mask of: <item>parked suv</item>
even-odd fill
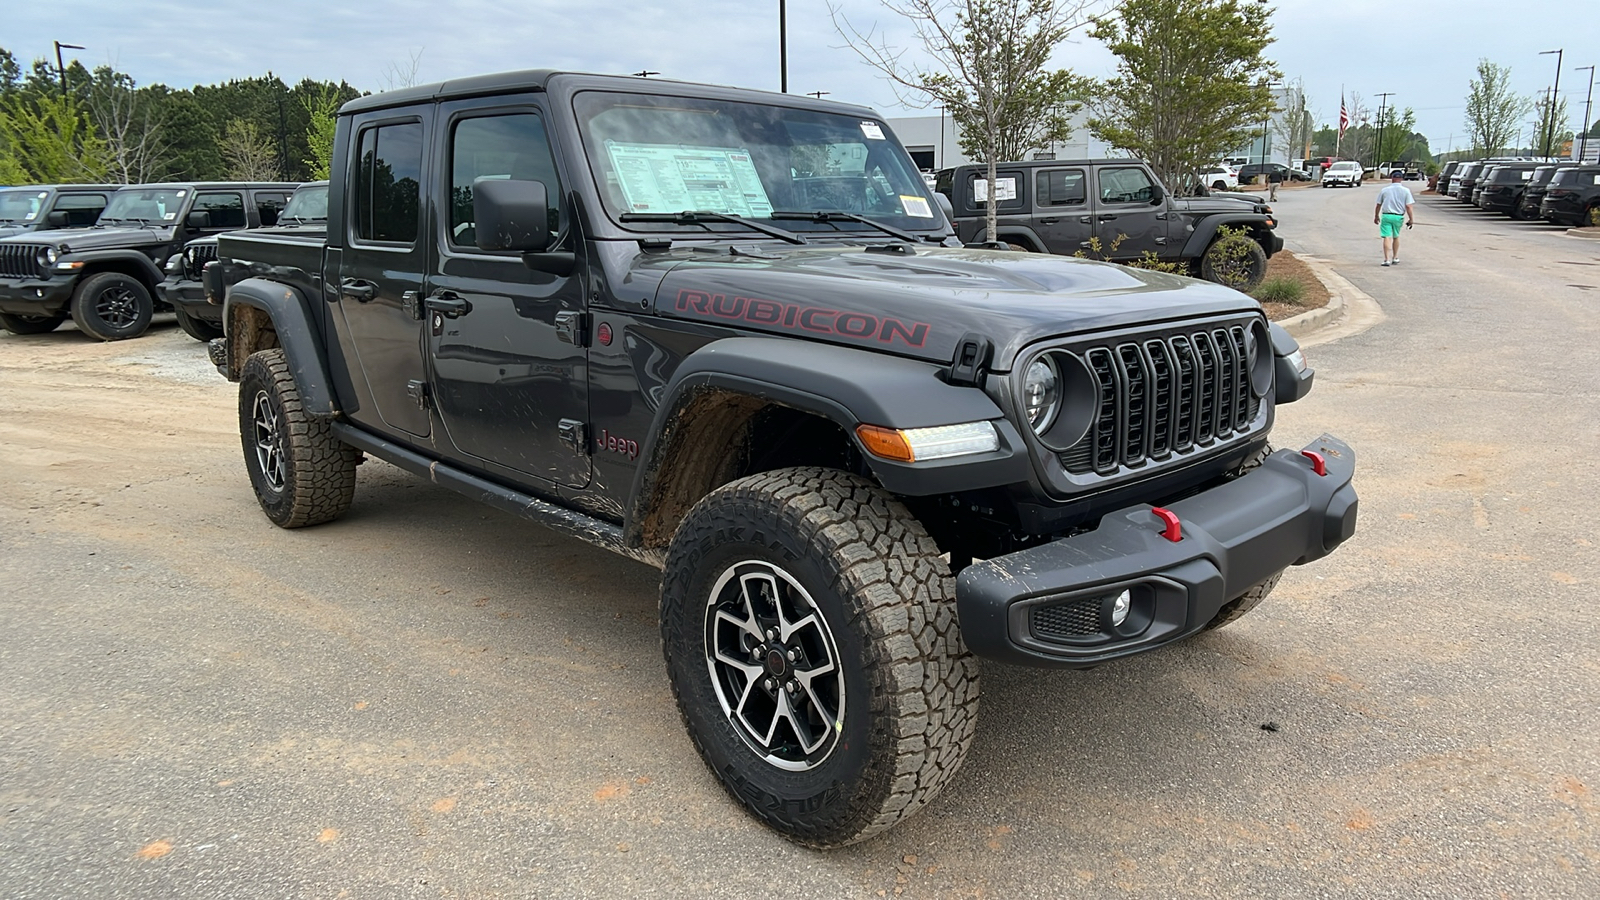
[[[1276,220],[1269,207],[1247,195],[1238,197],[1174,198],[1143,161],[1119,158],[1001,163],[997,168],[997,241],[1020,250],[1065,255],[1083,254],[1114,261],[1141,259],[1146,254],[1185,265],[1191,274],[1213,280],[1227,276],[1232,284],[1250,290],[1263,278],[1268,257],[1282,249],[1282,238],[1275,233]],[[939,181],[939,189],[950,201],[958,237],[969,245],[983,242],[987,235],[987,166],[973,165],[953,169]],[[1241,230],[1255,240],[1237,245],[1248,257],[1235,266],[1226,263],[1226,249],[1215,249],[1222,227]]]
[[[1321,180],[1322,188],[1329,188],[1340,185],[1351,187],[1358,187],[1363,183],[1364,173],[1361,164],[1355,161],[1348,160],[1334,161],[1323,173]]]
[[[1461,166],[1460,161],[1451,161],[1444,164],[1439,173],[1434,188],[1435,192],[1440,195],[1447,195],[1450,180],[1453,175]]]
[[[165,264],[166,277],[158,287],[158,296],[172,307],[181,329],[196,340],[207,342],[223,335],[221,297],[207,294],[201,279],[203,269],[217,258],[218,235],[208,235],[189,242],[181,252],[172,255]],[[328,202],[328,181],[305,183],[296,188],[283,209],[277,214],[275,234],[280,240],[319,243],[325,238]]]
[[[1269,448],[1276,406],[1304,395],[1312,380],[1297,345],[1248,296],[1211,283],[1092,261],[960,246],[909,155],[874,110],[795,95],[541,69],[371,94],[343,105],[338,118],[326,244],[284,241],[274,231],[228,233],[204,279],[225,292],[226,336],[208,345],[220,372],[237,383],[244,473],[266,517],[284,528],[333,521],[351,505],[364,453],[481,501],[663,569],[659,612],[666,673],[693,744],[736,803],[796,842],[830,848],[874,836],[928,804],[954,776],[978,726],[979,656],[1014,664],[1082,669],[1231,623],[1266,596],[1283,569],[1330,554],[1355,530],[1354,452],[1327,435],[1298,450]],[[1115,174],[1101,181],[1153,209],[1154,184]],[[310,537],[283,544],[286,566],[314,548]],[[1132,678],[1123,689],[1145,695],[1164,689]]]
[[[1537,165],[1532,163],[1508,163],[1496,167],[1479,181],[1477,205],[1484,210],[1504,213],[1515,218],[1524,189],[1531,180]]]
[[[1548,186],[1556,173],[1566,168],[1573,167],[1569,164],[1544,165],[1536,167],[1521,196],[1516,214],[1517,218],[1527,220],[1540,218],[1540,207]]]
[[[114,185],[74,185],[37,185],[0,190],[0,238],[32,232],[92,226],[104,208],[111,194],[119,188]]]
[[[1293,181],[1311,181],[1310,176],[1304,171],[1286,166],[1280,163],[1254,163],[1243,166],[1238,173],[1238,180],[1240,184],[1251,184],[1258,178],[1262,179],[1264,183],[1275,178],[1281,183]]]
[[[1600,226],[1600,166],[1588,165],[1561,169],[1554,173],[1541,202],[1540,217],[1555,224],[1573,226]]]
[[[157,290],[165,261],[195,237],[275,223],[277,214],[296,185],[277,183],[189,183],[128,186],[115,192],[93,228],[68,232],[26,234],[0,239],[0,325],[14,334],[36,334],[55,330],[70,315],[83,333],[107,341],[134,337],[145,332],[158,305]]]

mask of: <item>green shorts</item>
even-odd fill
[[[1406,217],[1402,214],[1393,214],[1383,213],[1380,218],[1380,238],[1398,238]]]

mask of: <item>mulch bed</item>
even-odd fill
[[[1271,256],[1269,260],[1264,282],[1277,278],[1285,278],[1298,282],[1302,289],[1302,299],[1297,303],[1263,302],[1263,307],[1271,320],[1283,320],[1307,311],[1324,307],[1329,303],[1330,294],[1306,263],[1296,258],[1292,252],[1285,250]]]

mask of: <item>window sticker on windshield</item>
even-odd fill
[[[933,214],[927,199],[919,196],[909,195],[898,195],[903,209],[907,216],[922,218],[932,218]]]
[[[628,143],[607,140],[606,147],[630,211],[665,213],[701,210],[761,218],[770,216],[773,208],[748,151],[740,148],[728,148]]]
[[[170,220],[175,219],[177,214],[174,212],[168,212],[163,215],[163,220]]]
[[[877,123],[868,121],[863,121],[860,126],[862,131],[866,138],[874,140],[886,140],[885,136],[881,128]]]
[[[181,199],[188,193],[184,190],[180,190],[176,192],[176,197]]]
[[[1522,180],[1526,181],[1531,180],[1533,173],[1532,171],[1523,171],[1521,175]]]

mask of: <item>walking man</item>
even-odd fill
[[[1379,192],[1374,212],[1374,223],[1379,225],[1383,254],[1382,266],[1390,266],[1398,263],[1398,251],[1401,225],[1410,228],[1414,222],[1413,196],[1409,189],[1402,184],[1404,174],[1402,170],[1396,169],[1391,171],[1391,183]]]

